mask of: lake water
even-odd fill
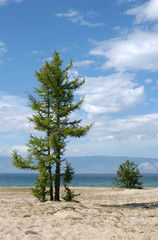
[[[113,183],[114,180],[113,177],[116,177],[116,174],[75,174],[72,182],[69,186],[78,186],[95,187],[99,187],[114,186]],[[36,180],[37,174],[32,173],[25,173],[27,174],[21,173],[16,174],[14,173],[7,173],[9,174],[4,173],[0,173],[0,186],[27,186],[25,187],[35,186],[35,182]],[[148,173],[144,174],[141,180],[143,181],[143,187],[158,187],[158,173],[146,174]]]

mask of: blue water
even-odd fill
[[[114,186],[113,183],[113,177],[116,177],[116,174],[75,174],[74,178],[71,184],[71,186],[82,186],[93,187],[97,187]],[[0,186],[27,186],[25,187],[35,186],[35,182],[37,175],[38,174],[34,174],[28,173],[27,174],[21,173],[16,174],[14,173],[10,173],[8,174],[4,173],[0,173]],[[154,173],[150,174],[143,174],[143,176],[141,180],[143,181],[143,187],[158,187],[158,173]]]

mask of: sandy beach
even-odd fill
[[[48,201],[43,203],[34,198],[30,192],[30,188],[14,187],[0,187],[0,240],[23,240],[27,239],[36,240],[43,240],[47,239],[52,240],[80,240],[84,239],[91,240],[111,240],[122,239],[126,240],[130,239],[143,240],[158,240],[158,189],[150,188],[142,189],[124,189],[108,187],[104,188],[94,188],[78,187],[74,188],[76,193],[80,193],[80,195],[76,197],[77,202],[66,202],[62,200],[61,202],[52,202]],[[60,193],[63,194],[63,189]]]

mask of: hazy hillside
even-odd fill
[[[116,173],[117,170],[120,164],[128,159],[129,160],[133,161],[137,164],[139,164],[139,168],[141,171],[142,172],[149,172],[147,173],[153,172],[157,172],[158,174],[158,158],[146,158],[136,157],[136,158],[121,156],[122,157],[114,156],[86,156],[84,157],[68,157],[68,160],[73,164],[71,165],[75,168],[76,172],[87,173]]]
[[[24,172],[28,172],[26,171],[22,171],[14,167],[13,168],[12,161],[11,157],[0,156],[0,173],[16,173],[20,172],[18,173]]]
[[[102,156],[83,156],[81,157],[67,157],[68,161],[71,162],[73,168],[75,168],[75,172],[78,173],[116,173],[117,170],[119,165],[127,159],[133,161],[138,164],[139,164],[139,169],[143,172],[149,172],[147,173],[153,172],[158,173],[158,158],[139,158],[141,157],[134,158],[130,157]],[[6,157],[0,156],[0,173],[10,173],[25,172],[29,172],[27,171],[22,171],[12,166],[11,158],[10,157]]]

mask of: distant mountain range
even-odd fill
[[[117,170],[120,164],[127,160],[127,159],[133,161],[140,166],[139,167],[139,168],[142,173],[158,173],[158,158],[153,158],[135,157],[107,156],[83,156],[79,157],[67,157],[67,160],[71,163],[73,168],[74,168],[76,173],[116,173]],[[12,173],[29,172],[27,171],[23,171],[16,168],[12,166],[12,161],[10,157],[6,157],[0,156],[0,173]]]

